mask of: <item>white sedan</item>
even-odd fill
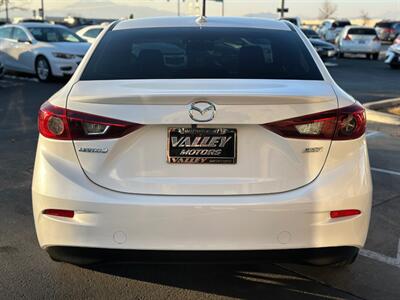
[[[378,37],[375,28],[355,26],[346,26],[338,37],[337,41],[339,52],[340,57],[344,57],[344,55],[348,53],[355,54],[366,54],[367,58],[372,58],[376,61],[379,57],[379,55],[381,48],[381,42]]]
[[[22,23],[17,25],[7,25],[0,27],[0,51],[4,53],[4,62],[5,68],[9,71],[20,72],[34,74],[42,81],[47,81],[53,77],[60,77],[73,74],[90,46],[87,42],[65,27],[43,23]]]
[[[298,27],[288,22],[267,19],[210,17],[203,19],[192,17],[127,19],[112,24],[88,53],[67,85],[42,105],[39,114],[39,137],[32,186],[34,220],[39,244],[55,260],[85,265],[117,253],[117,259],[122,259],[121,254],[148,254],[154,259],[167,256],[177,259],[182,255],[199,255],[200,260],[212,253],[222,259],[238,256],[249,260],[270,255],[312,263],[342,265],[352,263],[366,240],[371,211],[372,187],[365,134],[366,121],[364,108],[334,82],[314,48]],[[183,49],[170,57],[171,49]]]
[[[83,39],[90,43],[92,43],[96,40],[97,36],[103,31],[104,27],[105,29],[108,25],[108,23],[104,23],[100,25],[94,25],[86,26],[75,33]]]

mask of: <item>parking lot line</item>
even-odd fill
[[[378,261],[394,266],[400,268],[400,240],[399,240],[397,252],[396,254],[397,254],[395,258],[391,257],[369,250],[365,249],[361,249],[360,252],[361,255],[372,259]]]
[[[400,172],[398,172],[396,171],[383,169],[371,167],[371,169],[372,171],[379,172],[392,175],[400,176]]]

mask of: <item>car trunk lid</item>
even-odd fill
[[[197,79],[175,80],[124,80],[102,81],[79,81],[73,87],[68,98],[67,109],[145,125],[139,129],[118,139],[75,140],[74,145],[82,168],[86,175],[95,183],[106,188],[126,193],[184,195],[230,195],[278,193],[298,188],[312,182],[321,171],[328,153],[331,140],[322,140],[285,138],[264,128],[260,125],[338,108],[336,96],[330,84],[323,81],[297,80],[253,80]],[[199,128],[236,130],[236,162],[231,164],[177,164],[168,162],[168,132],[174,128],[191,128],[194,124]],[[213,119],[205,123],[193,121],[189,113],[190,105],[198,101],[206,101],[215,105],[216,113]],[[79,151],[81,149],[107,149],[102,152]],[[307,152],[306,149],[319,149],[319,151]]]

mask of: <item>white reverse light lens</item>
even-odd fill
[[[296,130],[301,134],[308,135],[318,135],[322,132],[321,131],[323,124],[323,122],[315,122],[311,123],[298,125],[295,125]]]
[[[106,133],[109,127],[109,126],[101,124],[91,123],[85,122],[82,124],[84,130],[87,135],[100,135]]]

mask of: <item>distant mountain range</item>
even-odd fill
[[[258,13],[253,13],[245,15],[245,16],[249,17],[253,17],[266,18],[275,19],[279,17],[279,15],[277,14],[266,12],[262,12]]]
[[[164,10],[160,10],[148,7],[125,4],[117,4],[110,1],[97,1],[81,0],[71,4],[67,6],[62,9],[54,10],[47,10],[46,13],[47,15],[58,16],[64,16],[69,15],[86,17],[107,18],[118,18],[127,17],[131,14],[134,14],[135,18],[149,17],[154,16],[170,16],[175,14],[169,11]]]

